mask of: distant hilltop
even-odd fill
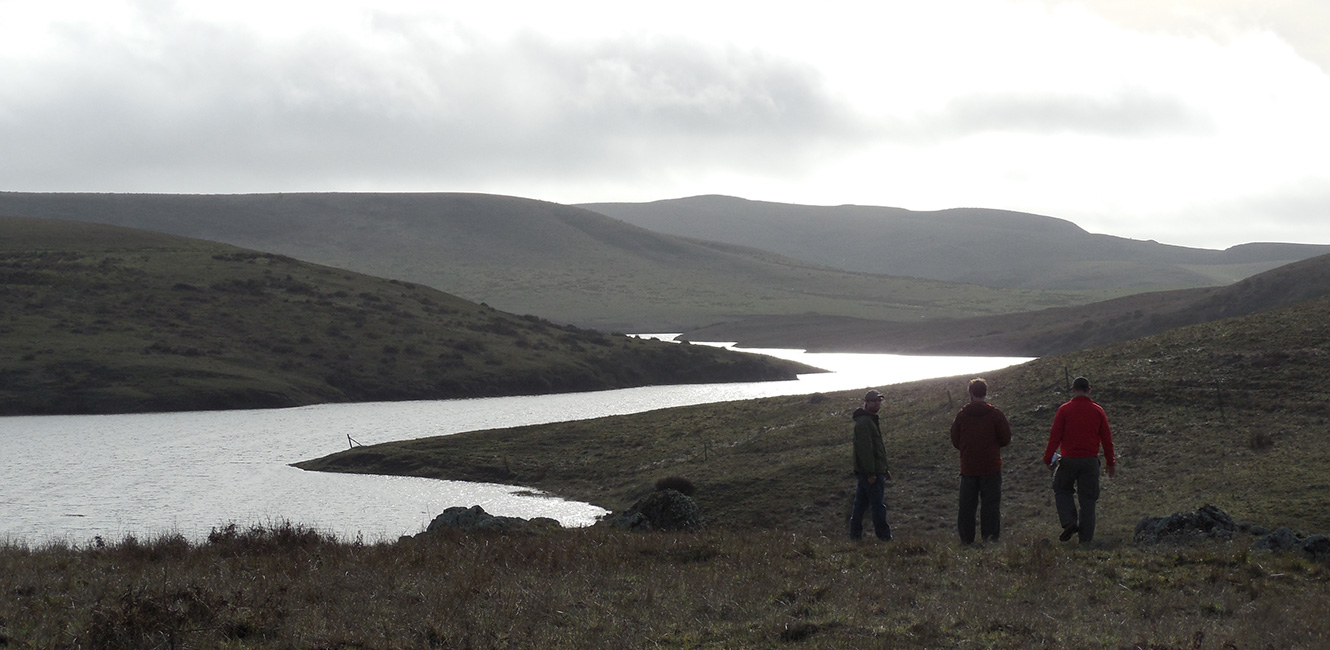
[[[1067,220],[1027,213],[981,208],[959,208],[935,211],[915,211],[899,208],[848,205],[823,207],[755,201],[712,195],[644,203],[589,203],[580,206],[657,232],[758,248],[803,261],[865,273],[933,279],[1011,289],[1173,288],[1225,284],[1293,262],[1330,252],[1330,246],[1277,243],[1249,243],[1220,251],[1162,244],[1088,232]]]

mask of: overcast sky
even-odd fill
[[[1020,210],[1069,219],[1092,231],[1215,249],[1256,240],[1330,244],[1330,1],[1321,0],[886,0],[855,2],[551,2],[237,1],[228,2],[0,0],[0,190],[198,193],[329,191],[476,191],[561,202],[646,201],[710,193],[815,205],[866,204],[924,210],[968,206]]]

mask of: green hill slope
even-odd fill
[[[767,252],[658,234],[587,210],[540,201],[476,194],[299,194],[229,195],[39,194],[0,192],[0,214],[113,224],[222,242],[377,276],[422,284],[501,309],[609,331],[675,331],[754,315],[818,313],[887,320],[914,320],[1016,312],[1085,302],[1106,297],[1103,293],[1016,291],[1001,292],[970,285],[871,275],[799,262]]]
[[[1066,398],[1071,376],[1087,375],[1112,424],[1120,461],[1118,478],[1105,481],[1100,507],[1100,538],[1125,543],[1140,518],[1193,510],[1210,502],[1241,520],[1319,532],[1330,531],[1330,512],[1322,506],[1330,475],[1330,444],[1323,435],[1330,420],[1330,377],[1324,370],[1330,354],[1330,298],[1273,312],[1178,329],[1160,335],[1035,361],[988,375],[991,401],[1009,416],[1014,440],[1004,454],[1004,528],[1013,535],[1057,532],[1048,472],[1040,462],[1054,410]],[[703,512],[715,526],[793,529],[840,536],[850,499],[850,415],[863,395],[855,393],[778,398],[673,409],[637,415],[414,440],[360,448],[299,465],[308,469],[409,474],[447,479],[486,480],[533,486],[621,511],[650,490],[655,479],[676,474],[694,482]],[[887,387],[883,426],[895,481],[886,496],[898,540],[954,530],[957,457],[947,435],[968,377]]]
[[[0,217],[0,415],[43,413],[97,413],[288,406],[324,402],[447,398],[588,390],[652,384],[792,378],[802,367],[746,354],[616,336],[554,324],[533,316],[519,317],[431,289],[210,242],[94,224]]]
[[[1157,334],[1178,327],[1267,311],[1330,294],[1330,254],[1283,266],[1226,286],[1139,294],[1091,304],[1023,313],[924,323],[889,322],[810,315],[753,318],[689,331],[683,338],[695,341],[736,341],[747,347],[780,347],[819,350],[892,352],[910,354],[1045,356]]]
[[[599,203],[580,206],[657,232],[752,246],[811,263],[867,273],[936,279],[1003,288],[1052,289],[1174,288],[1225,284],[1287,263],[1330,252],[1330,246],[1291,244],[1247,244],[1220,251],[1175,246],[1087,232],[1071,222],[1051,217],[1010,211],[974,208],[922,211],[870,206],[812,206],[753,201],[723,196],[701,196],[646,203]]]

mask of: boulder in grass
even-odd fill
[[[1186,543],[1203,540],[1218,539],[1227,541],[1232,539],[1237,526],[1229,515],[1219,508],[1212,505],[1206,505],[1192,513],[1176,513],[1166,517],[1142,519],[1135,528],[1134,540],[1137,544],[1150,545],[1164,543]]]
[[[694,530],[702,528],[705,524],[696,500],[674,489],[656,490],[614,520],[616,527],[633,530]]]
[[[1324,535],[1315,535],[1307,538],[1303,543],[1302,549],[1308,556],[1314,559],[1330,559],[1330,536]]]
[[[1300,535],[1287,528],[1280,528],[1260,538],[1253,544],[1254,548],[1279,552],[1302,552],[1308,559],[1319,560],[1330,560],[1330,536],[1322,535]]]
[[[1290,551],[1302,549],[1303,543],[1293,531],[1287,528],[1279,528],[1261,537],[1254,542],[1253,547],[1261,550],[1280,551]]]

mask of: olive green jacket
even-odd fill
[[[855,426],[854,431],[854,471],[859,474],[882,475],[889,473],[884,443],[878,417],[861,409],[857,409],[854,415]]]

